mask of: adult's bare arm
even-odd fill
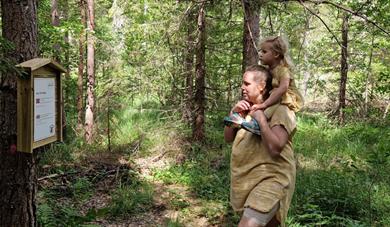
[[[272,156],[278,156],[288,141],[289,135],[287,131],[284,127],[280,125],[276,125],[271,128],[270,128],[268,124],[267,119],[262,110],[260,110],[250,113],[258,122],[260,126],[261,130],[261,135],[265,145]]]
[[[224,136],[225,142],[230,143],[234,141],[237,131],[237,129],[231,127],[225,126],[224,131]]]

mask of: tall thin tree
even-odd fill
[[[17,104],[17,75],[11,71],[0,75],[0,205],[0,226],[36,226],[36,207],[35,202],[37,187],[36,162],[36,156],[28,153],[17,152],[16,142],[17,138],[16,130]],[[20,63],[38,56],[37,11],[37,0],[21,0],[17,1],[1,0],[2,32],[2,36],[7,40],[13,44],[14,48],[3,53],[4,57],[15,63]]]
[[[344,110],[346,106],[346,89],[348,70],[348,29],[349,31],[348,20],[349,16],[346,12],[343,16],[342,27],[342,32],[341,53],[341,58],[340,62],[341,66],[340,71],[339,97],[339,104],[336,112],[338,113],[339,123],[342,125],[345,119]]]
[[[55,27],[59,27],[60,25],[60,21],[58,5],[58,1],[56,0],[51,0],[51,24]],[[61,51],[60,50],[60,45],[59,43],[55,43],[53,46],[54,51],[54,59],[58,62],[60,62],[60,57],[59,55]]]
[[[368,111],[370,98],[370,90],[372,86],[372,78],[373,80],[372,66],[371,68],[373,58],[373,54],[375,46],[374,45],[375,38],[374,34],[372,34],[371,41],[369,56],[367,68],[367,76],[365,81],[365,85],[364,100],[365,98],[364,107],[364,115],[366,116],[368,115]]]
[[[193,133],[193,139],[196,141],[203,141],[205,137],[205,84],[206,69],[205,58],[206,29],[205,10],[205,3],[203,2],[200,6],[198,14],[197,27],[198,25],[198,33],[196,51],[195,77],[195,95],[194,99],[195,103],[195,111]]]
[[[95,88],[95,60],[94,53],[95,55],[94,44],[94,26],[95,28],[94,19],[94,0],[87,0],[87,26],[88,30],[87,39],[87,98],[85,118],[85,138],[87,143],[92,143],[94,130],[95,100],[94,90]]]
[[[86,5],[85,0],[80,0],[79,3],[80,12],[82,28],[79,38],[79,53],[78,70],[77,91],[77,110],[78,114],[77,123],[77,131],[81,132],[83,128],[83,94],[84,96],[83,88],[84,70],[85,52],[84,54],[85,39],[86,13]]]
[[[261,7],[261,1],[249,0],[242,0],[244,11],[243,46],[243,56],[242,73],[247,66],[257,64],[259,60],[259,57],[256,45],[259,39],[259,20],[260,22],[259,15]]]
[[[193,78],[194,72],[193,68],[194,64],[194,39],[195,41],[194,35],[196,32],[195,22],[196,20],[196,14],[191,9],[187,15],[186,19],[187,33],[186,41],[185,58],[185,68],[184,66],[186,81],[186,92],[185,107],[183,113],[183,117],[186,122],[191,123],[193,122]]]
[[[59,27],[60,25],[60,17],[58,0],[51,0],[51,24],[55,27]],[[62,49],[60,43],[54,43],[53,47],[54,53],[54,58],[57,62],[61,62],[61,55]],[[66,114],[64,106],[64,102],[61,103],[62,107],[62,121],[63,129],[62,127],[64,137],[66,138],[67,133],[66,132],[66,124],[67,126],[66,119]],[[69,72],[69,68],[67,65],[67,69],[66,78],[68,79]],[[62,96],[65,97],[65,94],[64,96],[65,91],[63,89],[62,92]],[[66,34],[64,37],[64,41],[68,41],[67,40]],[[69,54],[68,50],[66,48],[65,53]]]

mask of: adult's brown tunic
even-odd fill
[[[276,215],[282,226],[284,226],[284,222],[289,208],[295,185],[296,168],[294,154],[292,148],[292,138],[296,130],[296,122],[295,113],[285,105],[279,105],[269,120],[269,125],[271,128],[276,125],[284,127],[288,133],[289,137],[288,141],[278,157],[271,157],[268,151],[260,136],[251,133],[245,130],[241,129],[237,132],[232,148],[231,163],[231,204],[234,210],[242,211],[246,206],[261,212],[268,212],[279,202],[280,208]]]

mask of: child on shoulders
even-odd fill
[[[252,106],[252,110],[261,109],[265,110],[265,113],[268,118],[272,115],[279,103],[288,106],[292,111],[297,112],[303,107],[304,100],[303,97],[296,86],[294,78],[291,72],[291,69],[293,65],[288,52],[288,42],[278,35],[273,37],[269,37],[263,40],[260,45],[260,60],[262,64],[267,66],[271,72],[272,76],[272,85],[273,89],[271,91],[270,97],[263,103]]]

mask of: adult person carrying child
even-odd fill
[[[265,116],[263,110],[251,110],[253,105],[260,104],[264,102],[268,96],[272,79],[267,69],[260,66],[252,66],[247,68],[244,74],[241,87],[243,99],[236,103],[233,107],[229,115],[233,119],[235,114],[245,118],[244,122],[255,122],[250,119],[254,118],[260,127],[259,135],[239,127],[225,126],[224,135],[226,142],[233,142],[231,158],[231,193],[230,198],[233,209],[239,212],[243,212],[239,226],[276,226],[280,224],[284,227],[284,222],[288,211],[295,186],[295,177],[296,169],[294,156],[292,148],[292,138],[296,129],[295,113],[285,105],[279,105],[270,116]]]

